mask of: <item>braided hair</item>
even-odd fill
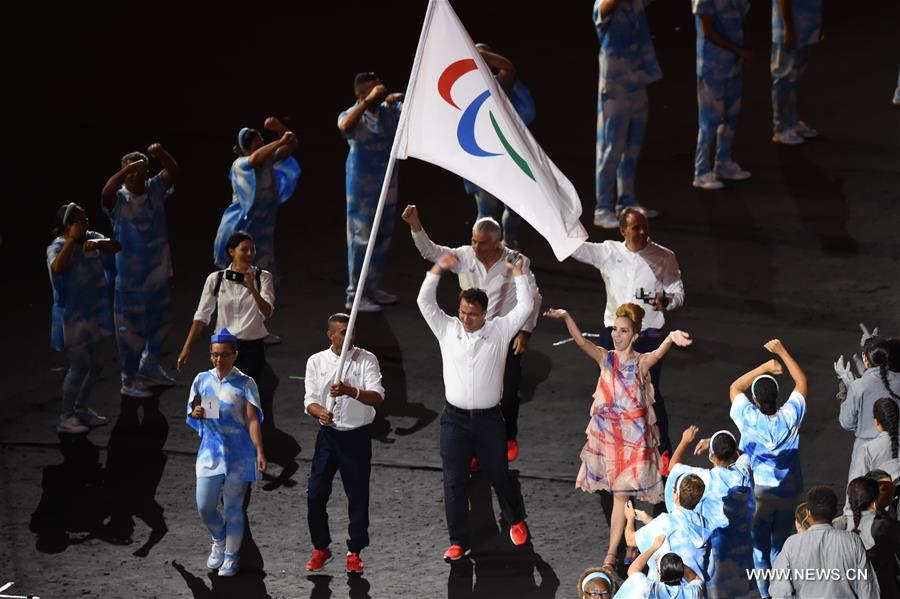
[[[875,481],[866,477],[858,477],[851,481],[848,487],[848,500],[853,513],[854,528],[852,532],[859,534],[859,525],[861,518],[862,512],[867,510],[878,498],[879,494],[879,484]]]
[[[879,336],[873,336],[865,341],[863,348],[863,352],[873,367],[878,367],[883,384],[889,395],[895,399],[900,401],[900,395],[896,394],[890,387],[888,379],[888,368],[890,357],[890,346],[889,341]]]
[[[891,440],[891,454],[892,458],[898,458],[898,424],[900,424],[900,407],[893,399],[886,397],[876,401],[873,406],[874,418],[889,435]]]

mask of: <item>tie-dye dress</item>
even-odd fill
[[[663,485],[660,474],[658,447],[659,434],[653,409],[653,388],[649,373],[640,373],[642,354],[634,353],[623,361],[612,350],[600,365],[601,371],[590,412],[590,420],[586,430],[587,440],[580,454],[582,464],[577,477],[576,485],[585,492],[605,490],[615,493],[633,495],[640,499],[654,503],[662,500]]]

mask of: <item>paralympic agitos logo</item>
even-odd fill
[[[475,137],[475,126],[476,118],[481,107],[490,96],[490,90],[486,90],[479,95],[463,110],[456,104],[451,95],[452,87],[457,80],[467,73],[478,68],[474,59],[468,58],[456,61],[445,68],[438,80],[438,93],[445,102],[462,112],[457,128],[457,138],[461,148],[469,154],[478,157],[493,157],[501,154],[488,151],[480,147]],[[501,130],[493,113],[488,109],[490,122],[505,151],[517,166],[531,179],[536,180],[528,164],[513,148]]]

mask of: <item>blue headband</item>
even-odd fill
[[[582,584],[582,592],[586,592],[586,586],[589,581],[602,578],[607,582],[610,587],[614,586],[609,576],[605,573],[601,571],[597,571],[590,574],[586,576]]]
[[[225,343],[237,345],[238,339],[226,328],[222,328],[216,333],[211,336],[210,341],[211,344],[216,343]]]

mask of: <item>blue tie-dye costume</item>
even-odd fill
[[[637,530],[635,534],[635,542],[641,552],[647,550],[658,535],[664,534],[668,536],[661,547],[650,556],[648,578],[652,581],[659,581],[658,562],[661,557],[670,552],[674,552],[681,557],[685,565],[690,567],[699,577],[703,577],[706,570],[710,547],[709,539],[713,532],[711,526],[699,511],[675,507],[670,512],[659,515],[648,524]]]
[[[257,408],[260,423],[263,419],[258,388],[253,379],[235,368],[220,382],[215,369],[198,374],[193,381],[187,403],[187,424],[196,430],[201,438],[196,464],[198,512],[215,540],[225,540],[226,557],[235,557],[240,546],[244,530],[243,498],[249,483],[257,480],[257,454],[248,430],[245,415],[245,401]],[[219,400],[219,419],[195,419],[191,417],[192,401],[198,396],[216,396]],[[224,519],[218,510],[219,491],[223,491]]]
[[[745,394],[738,394],[732,402],[730,415],[741,434],[739,448],[750,457],[753,475],[756,506],[752,531],[754,566],[759,569],[772,567],[786,539],[793,532],[794,514],[798,495],[803,491],[803,480],[799,452],[799,428],[806,413],[806,400],[800,393],[794,391],[772,418],[761,413]],[[768,583],[759,578],[757,585],[762,595],[767,597]]]
[[[648,114],[647,85],[660,79],[662,75],[657,61],[644,8],[652,0],[622,0],[607,17],[601,19],[600,0],[594,0],[593,17],[600,43],[597,134],[596,149],[596,210],[610,210],[636,204],[634,181],[637,160],[645,134]]]
[[[110,210],[103,206],[103,211],[109,216],[113,229],[113,237],[123,248],[115,255],[116,275],[114,309],[118,348],[122,362],[122,379],[129,382],[139,371],[152,373],[157,370],[162,347],[170,325],[170,296],[167,282],[172,273],[170,252],[166,229],[165,202],[174,190],[170,186],[167,190],[162,173],[148,179],[144,194],[137,195],[130,192],[123,186],[118,190],[115,206]]]
[[[107,281],[104,270],[112,264],[104,264],[106,257],[98,249],[85,253],[82,244],[76,244],[71,253],[68,267],[63,272],[54,273],[50,267],[65,244],[65,237],[59,236],[47,248],[47,262],[53,293],[53,302],[51,316],[51,348],[65,353],[69,361],[69,369],[63,381],[63,417],[70,417],[74,412],[88,409],[90,391],[100,371],[102,361],[99,351],[100,337],[112,334],[112,321],[107,298]],[[98,240],[106,237],[94,231],[87,231],[85,240]]]
[[[714,531],[710,539],[710,554],[705,576],[707,597],[711,599],[731,599],[748,595],[753,587],[745,572],[753,565],[753,549],[751,541],[751,531],[755,506],[749,456],[743,454],[729,467],[697,468],[678,463],[670,471],[665,490],[666,509],[671,512],[675,510],[673,494],[676,482],[685,474],[694,474],[700,477],[706,485],[703,498],[694,510],[702,514]]]
[[[233,195],[232,201],[223,214],[214,244],[214,263],[220,268],[225,268],[232,262],[225,247],[229,237],[237,230],[246,231],[253,238],[256,250],[255,265],[262,269],[275,273],[274,242],[274,230],[279,206],[291,198],[296,188],[301,169],[296,160],[290,156],[278,161],[271,159],[255,167],[249,165],[249,156],[241,156],[233,162],[230,173]]]
[[[797,86],[806,69],[811,46],[819,42],[821,35],[822,13],[822,0],[789,0],[796,43],[792,48],[784,44],[784,25],[778,5],[778,0],[772,0],[772,43],[770,68],[772,79],[772,94],[774,129],[775,133],[783,133],[795,127],[799,121],[797,106]]]
[[[668,585],[657,580],[653,580],[640,572],[629,576],[615,594],[615,599],[700,599],[704,598],[702,578],[698,578],[689,583],[684,580],[677,586]]]
[[[467,179],[463,179],[466,193],[475,196],[477,211],[477,219],[488,217],[493,218],[501,223],[504,237],[507,242],[518,240],[518,233],[522,217],[500,201],[497,197],[482,189]],[[536,107],[530,91],[518,78],[510,89],[503,88],[513,107],[526,126],[530,125],[536,116]],[[502,208],[502,216],[499,214]]]
[[[708,40],[703,33],[701,16],[712,16],[716,31],[738,46],[744,46],[743,21],[750,8],[749,0],[693,0],[696,34],[696,72],[698,80],[698,111],[699,129],[695,159],[695,177],[711,171],[710,157],[715,144],[716,151],[715,158],[718,165],[730,163],[732,159],[732,144],[741,108],[742,62],[738,55]]]
[[[402,107],[402,102],[395,102],[391,105],[383,101],[375,115],[366,109],[358,122],[350,132],[342,133],[349,146],[346,169],[347,242],[349,283],[346,291],[349,302],[354,297],[379,198],[394,137]],[[364,286],[364,295],[371,297],[378,287],[385,268],[386,256],[395,224],[397,196],[397,174],[395,169],[389,185],[379,229]],[[353,107],[349,107],[338,116],[339,123]]]

